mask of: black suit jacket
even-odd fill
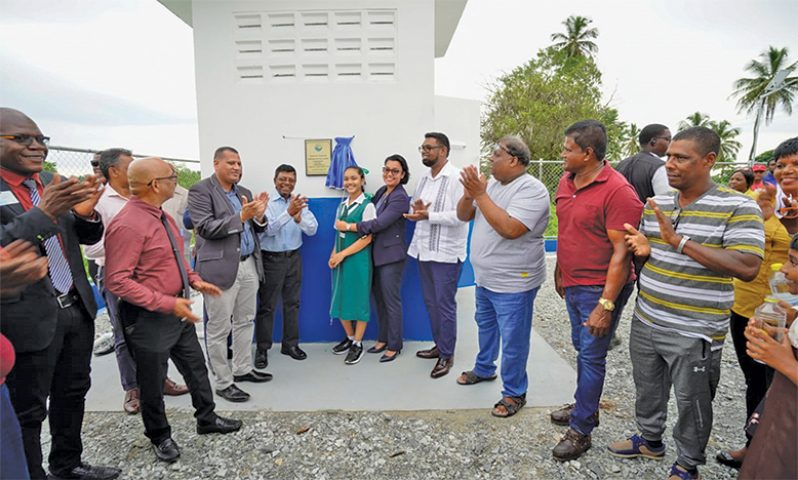
[[[405,260],[407,252],[407,246],[405,238],[406,221],[402,214],[409,212],[410,199],[402,185],[398,185],[388,196],[377,210],[377,215],[375,219],[358,223],[358,234],[363,235],[374,234],[372,250],[373,263],[376,267]],[[372,202],[376,205],[385,193],[388,187],[383,186],[375,193]]]
[[[97,305],[85,272],[80,244],[91,245],[101,240],[103,233],[103,225],[99,217],[97,222],[86,221],[70,212],[59,217],[57,225],[38,207],[25,211],[20,203],[0,205],[0,245],[5,246],[17,239],[24,239],[38,245],[42,255],[46,255],[42,239],[60,233],[63,244],[64,253],[69,263],[75,287],[92,321],[96,315]],[[21,353],[42,350],[48,347],[55,333],[59,308],[56,301],[56,293],[47,274],[43,279],[29,286],[17,295],[0,300],[0,330],[12,343],[16,351]],[[40,176],[44,185],[52,181],[53,175],[43,171]],[[0,178],[0,191],[11,191],[10,186]]]

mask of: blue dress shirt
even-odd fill
[[[266,230],[259,234],[261,249],[270,252],[279,252],[292,251],[302,247],[302,233],[309,236],[315,235],[318,224],[315,217],[308,207],[301,210],[301,220],[298,224],[287,212],[289,199],[284,198],[275,192],[269,201],[266,212],[267,224]]]
[[[249,222],[244,222],[244,229],[241,234],[240,239],[241,243],[240,250],[240,256],[246,256],[254,253],[255,244],[252,230]],[[238,195],[236,186],[234,184],[229,192],[225,192],[227,198],[233,207],[235,213],[240,215],[242,208],[242,204]]]

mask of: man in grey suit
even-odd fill
[[[242,173],[241,161],[238,151],[231,147],[219,147],[214,154],[214,174],[194,185],[188,193],[188,207],[196,235],[201,239],[197,248],[196,272],[206,280],[222,288],[222,294],[216,297],[203,295],[208,318],[205,332],[206,346],[210,368],[214,375],[217,395],[231,402],[246,402],[250,396],[233,382],[265,382],[271,380],[272,375],[252,370],[252,355],[253,321],[256,311],[256,295],[263,273],[258,235],[266,226],[265,211],[269,195],[261,192],[256,199],[249,190],[238,184]],[[227,337],[232,332],[233,366],[231,370],[227,357]]]

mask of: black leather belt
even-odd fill
[[[273,257],[291,257],[299,253],[298,249],[295,250],[279,252],[263,251],[263,254]]]
[[[62,294],[56,297],[56,301],[61,309],[65,309],[77,304],[80,300],[79,294],[75,290]]]
[[[244,255],[240,257],[240,261],[243,262],[247,260],[252,254],[247,254],[249,255]]]

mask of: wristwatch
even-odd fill
[[[615,306],[614,302],[608,299],[602,298],[601,297],[598,301],[599,305],[600,305],[607,311],[614,311],[615,307]]]

